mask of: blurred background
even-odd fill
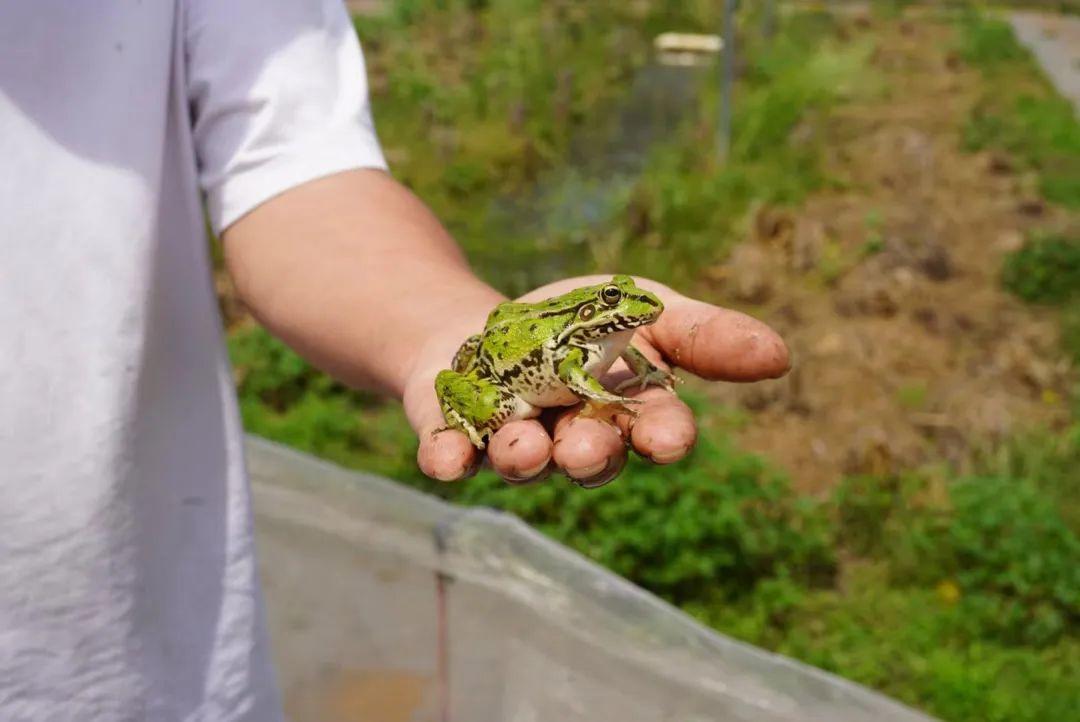
[[[486,280],[511,296],[568,274],[616,271],[650,276],[689,294],[750,313],[777,328],[793,349],[794,367],[787,379],[746,386],[687,383],[679,390],[702,420],[701,442],[689,460],[664,468],[633,460],[616,483],[587,492],[560,478],[517,489],[484,472],[463,484],[441,485],[423,478],[414,464],[416,442],[398,404],[347,389],[317,372],[250,320],[219,267],[217,280],[247,430],[353,469],[368,470],[459,504],[503,509],[724,633],[855,680],[945,720],[1080,720],[1080,122],[1080,3],[966,3],[661,0],[365,0],[349,3],[368,63],[377,127],[393,172],[433,207]],[[727,43],[722,52],[657,49],[656,37],[669,32],[721,35]]]

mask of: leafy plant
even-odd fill
[[[1006,259],[1002,279],[1007,288],[1026,301],[1044,303],[1061,303],[1080,292],[1080,240],[1056,236],[1042,236],[1029,239],[1021,249],[1013,253]]]
[[[733,604],[689,607],[697,616],[728,633],[866,684],[941,718],[955,722],[1039,722],[1073,719],[1080,697],[1074,680],[1080,671],[1080,643],[1074,635],[1042,648],[1004,646],[991,640],[972,638],[965,632],[967,611],[962,605],[951,603],[934,590],[917,587],[899,587],[892,583],[886,563],[853,564],[844,574],[843,589],[810,590],[780,582],[759,585],[751,596]]]
[[[722,443],[703,439],[690,461],[668,468],[633,459],[617,484],[586,492],[562,480],[524,488],[511,487],[493,478],[478,479],[464,486],[454,500],[461,503],[487,505],[513,512],[551,536],[575,548],[631,580],[677,603],[705,598],[722,599],[745,597],[758,584],[781,576],[812,587],[830,583],[836,567],[828,519],[820,505],[796,496],[784,478],[766,469],[758,457],[734,451]]]
[[[894,581],[938,590],[963,611],[954,624],[969,639],[994,639],[1004,644],[1043,645],[1057,641],[1080,623],[1080,538],[1067,524],[1054,502],[1029,479],[995,476],[969,478],[950,483],[944,499],[937,499],[925,478],[880,480],[869,477],[850,478],[838,490],[835,497],[843,544],[854,552],[883,560]],[[1073,468],[1062,469],[1060,481],[1044,478],[1044,484],[1065,483]]]

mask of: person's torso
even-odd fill
[[[0,348],[0,607],[0,720],[246,719],[271,686],[264,657],[241,441],[212,285],[183,80],[183,51],[177,33],[182,7],[154,0],[90,3],[0,1]]]

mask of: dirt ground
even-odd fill
[[[941,462],[964,470],[974,451],[1024,429],[1061,426],[1069,419],[1065,401],[1073,372],[1059,350],[1057,321],[1051,314],[1027,307],[1000,288],[999,276],[1004,254],[1019,247],[1028,231],[1077,223],[1038,199],[1034,180],[1001,153],[967,154],[960,150],[960,130],[979,92],[981,77],[954,53],[952,29],[926,18],[885,21],[865,15],[848,18],[845,29],[852,39],[873,35],[877,46],[871,60],[887,91],[878,98],[841,107],[826,123],[829,174],[845,189],[821,192],[796,211],[761,207],[751,220],[747,239],[714,274],[733,303],[763,318],[783,333],[793,351],[794,371],[783,381],[722,388],[720,398],[748,410],[750,419],[739,435],[741,444],[787,469],[803,491],[824,492],[846,473],[885,473]]]

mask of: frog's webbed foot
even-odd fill
[[[683,381],[670,372],[662,369],[655,365],[643,354],[632,346],[628,346],[621,356],[635,375],[625,380],[616,387],[615,392],[621,392],[636,385],[639,390],[643,390],[650,385],[662,387],[673,393],[675,385]]]
[[[486,445],[486,438],[512,415],[515,406],[513,397],[485,379],[451,370],[443,370],[436,376],[435,389],[447,426],[437,430],[457,429],[465,433],[475,447],[482,450]]]
[[[597,419],[614,425],[616,416],[627,415],[636,419],[640,413],[629,404],[640,404],[638,400],[626,398],[620,402],[608,403],[595,401],[591,399],[586,399],[584,406],[579,413],[579,417]]]
[[[638,412],[631,407],[642,402],[635,399],[624,397],[608,390],[584,369],[585,354],[581,349],[571,348],[558,363],[556,370],[561,381],[575,394],[586,402],[580,416],[599,419],[612,423],[615,416],[624,414],[636,417]]]

